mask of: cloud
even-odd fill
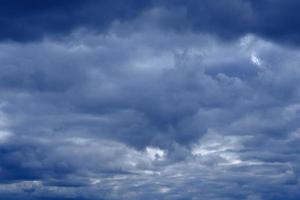
[[[248,35],[236,41],[225,42],[207,34],[168,32],[158,29],[150,31],[139,29],[129,35],[124,35],[124,30],[131,30],[140,23],[137,18],[134,25],[124,23],[114,24],[105,35],[78,31],[71,34],[67,39],[60,41],[48,39],[33,43],[0,43],[0,67],[3,72],[0,76],[1,111],[0,154],[0,196],[7,199],[184,199],[299,199],[299,99],[299,50],[281,46],[253,35]]]
[[[125,3],[119,0],[113,0],[108,2],[103,0],[97,1],[92,0],[84,1],[80,0],[70,1],[63,0],[59,2],[47,1],[40,2],[35,0],[31,0],[26,2],[12,1],[6,1],[1,2],[1,26],[6,28],[1,30],[0,35],[0,40],[11,40],[21,42],[28,42],[42,39],[46,37],[61,38],[62,36],[70,34],[74,29],[83,28],[91,29],[97,32],[105,31],[110,24],[116,20],[123,21],[136,17],[141,12],[148,7],[151,1],[142,1],[130,0]]]
[[[215,35],[225,40],[235,40],[248,34],[255,34],[268,40],[272,40],[281,43],[292,45],[299,45],[298,29],[299,25],[299,18],[297,14],[297,10],[299,6],[299,2],[294,0],[283,1],[277,0],[273,1],[267,0],[260,1],[252,0],[245,0],[241,1],[237,0],[223,0],[219,1],[215,0],[210,1],[206,0],[202,1],[190,0],[188,1],[171,1],[173,2],[163,1],[162,5],[165,9],[165,13],[169,14],[164,16],[162,22],[164,28],[168,27],[174,30],[183,31],[183,32],[187,30]]]
[[[122,30],[131,34],[141,27],[145,30],[150,30],[154,28],[168,31],[205,33],[217,36],[225,41],[238,39],[248,34],[254,34],[265,39],[296,46],[299,44],[299,19],[298,14],[299,2],[295,0],[282,1],[278,0],[273,1],[267,0],[258,1],[252,0],[205,0],[200,2],[195,0],[181,1],[164,1],[148,0],[144,1],[130,0],[125,3],[119,0],[105,1],[96,1],[90,0],[86,1],[76,0],[71,2],[63,0],[59,2],[43,1],[43,3],[33,0],[25,3],[17,1],[3,1],[0,12],[1,21],[0,25],[6,28],[1,30],[0,35],[0,41],[8,41],[27,42],[41,40],[44,38],[50,38],[58,40],[62,40],[77,30],[107,34],[108,30],[117,23],[127,23],[135,25],[131,30]]]

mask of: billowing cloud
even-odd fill
[[[298,51],[288,49],[249,35],[236,42],[224,43],[206,35],[186,34],[165,35],[160,32],[138,32],[127,38],[118,34],[119,24],[106,36],[90,34],[82,38],[81,32],[75,34],[65,42],[54,42],[50,40],[32,44],[2,44],[1,66],[4,71],[1,75],[1,88],[2,114],[4,121],[1,137],[1,162],[2,192],[3,196],[15,195],[31,199],[45,198],[128,199],[147,199],[159,198],[180,199],[184,198],[237,199],[284,199],[298,196],[298,160],[297,150],[299,126],[298,108],[299,92],[297,84],[300,71],[297,69]]]
[[[7,34],[1,31],[0,57],[0,199],[6,200],[25,199],[33,200],[72,199],[96,200],[127,199],[191,199],[234,200],[238,199],[255,200],[299,200],[300,158],[299,154],[300,130],[299,49],[282,43],[297,42],[297,29],[292,29],[298,19],[292,17],[295,10],[290,10],[290,14],[284,10],[297,5],[294,1],[274,1],[271,6],[267,1],[204,1],[200,3],[192,0],[171,2],[146,1],[136,4],[135,0],[128,3],[118,1],[74,1],[71,8],[70,2],[64,1],[60,4],[48,2],[42,4],[35,2],[24,4],[6,3],[6,12],[0,14],[8,19],[12,18]],[[29,24],[32,28],[22,33],[15,27],[24,28],[30,19],[34,21]],[[266,26],[267,22],[281,19],[281,23]],[[290,27],[282,22],[291,18]],[[9,9],[16,10],[19,14],[8,12]],[[278,12],[279,6],[284,11]],[[67,15],[66,10],[73,11]]]

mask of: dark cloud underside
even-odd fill
[[[300,85],[299,20],[298,12],[300,5],[299,1],[259,0],[204,0],[144,1],[138,0],[10,1],[2,0],[0,4],[0,125],[0,200],[80,200],[128,200],[176,199],[217,200],[296,200],[300,198],[300,125]]]
[[[116,21],[132,21],[146,11],[157,8],[165,9],[166,15],[161,15],[158,20],[162,27],[173,30],[180,31],[187,31],[187,30],[204,32],[216,35],[224,39],[235,39],[248,33],[253,33],[268,39],[290,44],[296,45],[300,42],[299,35],[300,19],[298,12],[300,5],[299,1],[295,0],[282,1],[278,0],[264,0],[260,1],[252,0],[205,0],[201,1],[191,0],[183,1],[179,0],[173,1],[166,1],[144,0],[143,1],[133,0],[124,1],[118,0],[105,1],[87,0],[88,1],[76,0],[72,1],[64,0],[58,2],[49,0],[43,1],[31,0],[27,2],[2,0],[0,10],[0,24],[1,28],[0,35],[0,40],[27,41],[32,41],[41,39],[45,37],[51,37],[60,38],[69,34],[74,30],[82,28],[97,32],[104,32]]]

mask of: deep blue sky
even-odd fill
[[[300,200],[300,13],[300,1],[295,0],[96,0],[0,0],[0,200],[209,200]]]

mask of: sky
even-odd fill
[[[0,5],[0,107],[0,200],[253,200],[300,200],[300,13],[300,1],[296,0],[61,0],[25,0],[1,0]]]

